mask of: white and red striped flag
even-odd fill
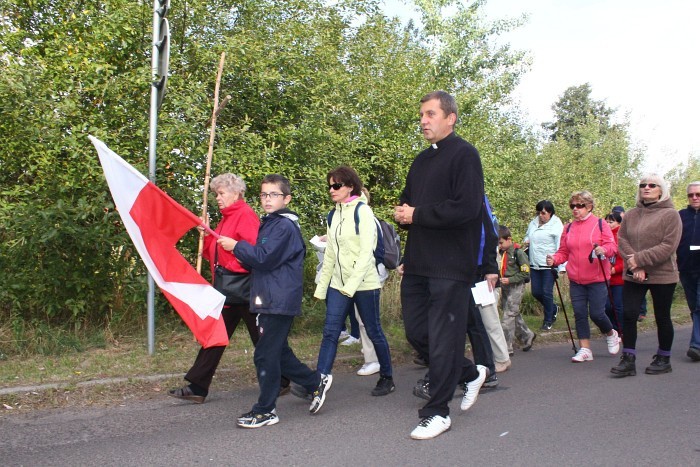
[[[198,341],[204,348],[228,345],[228,337],[221,314],[225,298],[204,279],[177,250],[176,245],[185,232],[203,223],[198,217],[180,205],[95,137],[89,136],[96,149],[117,209],[134,244],[152,277],[168,300],[191,330]]]

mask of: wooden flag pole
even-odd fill
[[[208,123],[211,122],[209,143],[204,184],[203,195],[202,219],[204,223],[208,225],[208,219],[207,215],[209,183],[215,138],[216,124],[216,120],[221,110],[232,97],[227,95],[223,102],[219,106],[219,88],[225,60],[225,52],[222,52],[220,59],[215,86],[214,103],[212,116]],[[200,230],[197,261],[196,266],[197,272],[201,274],[203,246],[204,246],[204,231]]]

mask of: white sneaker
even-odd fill
[[[449,416],[444,417],[437,415],[433,415],[422,419],[418,426],[412,431],[410,437],[418,440],[434,438],[450,429],[451,425],[451,421]]]
[[[359,344],[361,343],[361,340],[360,339],[350,336],[339,345],[347,346]]]
[[[578,351],[571,359],[571,361],[576,363],[588,361],[592,361],[593,359],[593,355],[590,349],[581,347]]]
[[[338,340],[340,341],[348,338],[350,335],[347,331],[343,330],[340,334]]]
[[[460,407],[462,411],[468,410],[475,402],[478,396],[481,387],[484,383],[488,375],[489,371],[484,365],[476,365],[479,374],[477,378],[464,384],[464,392],[462,401]]]
[[[357,371],[357,374],[361,376],[367,376],[378,373],[380,370],[380,364],[377,362],[364,363],[360,370]]]
[[[606,340],[608,349],[608,351],[612,356],[618,353],[620,349],[620,339],[616,330],[613,329],[611,336],[606,336]]]

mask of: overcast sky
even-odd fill
[[[486,5],[485,10],[489,18],[516,17],[525,12],[529,15],[528,23],[500,39],[512,44],[514,48],[527,50],[532,60],[532,68],[524,77],[515,95],[532,124],[552,120],[551,106],[569,86],[591,83],[594,99],[604,100],[609,107],[616,108],[621,118],[628,114],[633,143],[647,147],[646,169],[664,172],[679,163],[686,161],[691,153],[700,157],[700,65],[698,61],[700,56],[700,0],[491,0]],[[398,0],[386,1],[388,14],[408,17],[407,8]]]

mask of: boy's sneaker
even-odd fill
[[[251,412],[241,415],[237,420],[237,426],[244,428],[258,428],[263,426],[276,424],[280,421],[274,409],[268,413],[259,413]]]
[[[489,370],[484,366],[480,365],[476,365],[478,376],[473,380],[469,382],[463,383],[464,391],[463,398],[460,407],[462,411],[468,410],[475,402],[478,396],[480,388],[484,383],[489,374]]]
[[[329,374],[330,375],[321,375],[321,381],[317,389],[313,393],[313,397],[312,402],[309,409],[311,414],[317,413],[323,405],[326,395],[332,384],[333,377]]]
[[[434,438],[451,428],[451,421],[449,416],[444,417],[437,415],[427,417],[424,417],[415,429],[411,433],[410,438],[420,440]]]
[[[588,361],[592,361],[593,359],[593,355],[590,349],[581,347],[577,352],[571,359],[572,362],[576,363]]]
[[[527,340],[525,344],[522,348],[523,351],[526,352],[530,351],[537,336],[533,331],[531,338]]]
[[[613,329],[612,334],[606,337],[606,341],[608,349],[609,354],[615,355],[619,352],[620,348],[620,339],[617,331]]]
[[[429,381],[425,379],[419,379],[417,383],[413,389],[413,394],[417,397],[427,400],[431,399],[430,398],[429,389]]]
[[[383,396],[389,394],[395,390],[395,386],[392,377],[381,376],[377,383],[376,387],[372,390],[371,394],[374,396]]]

